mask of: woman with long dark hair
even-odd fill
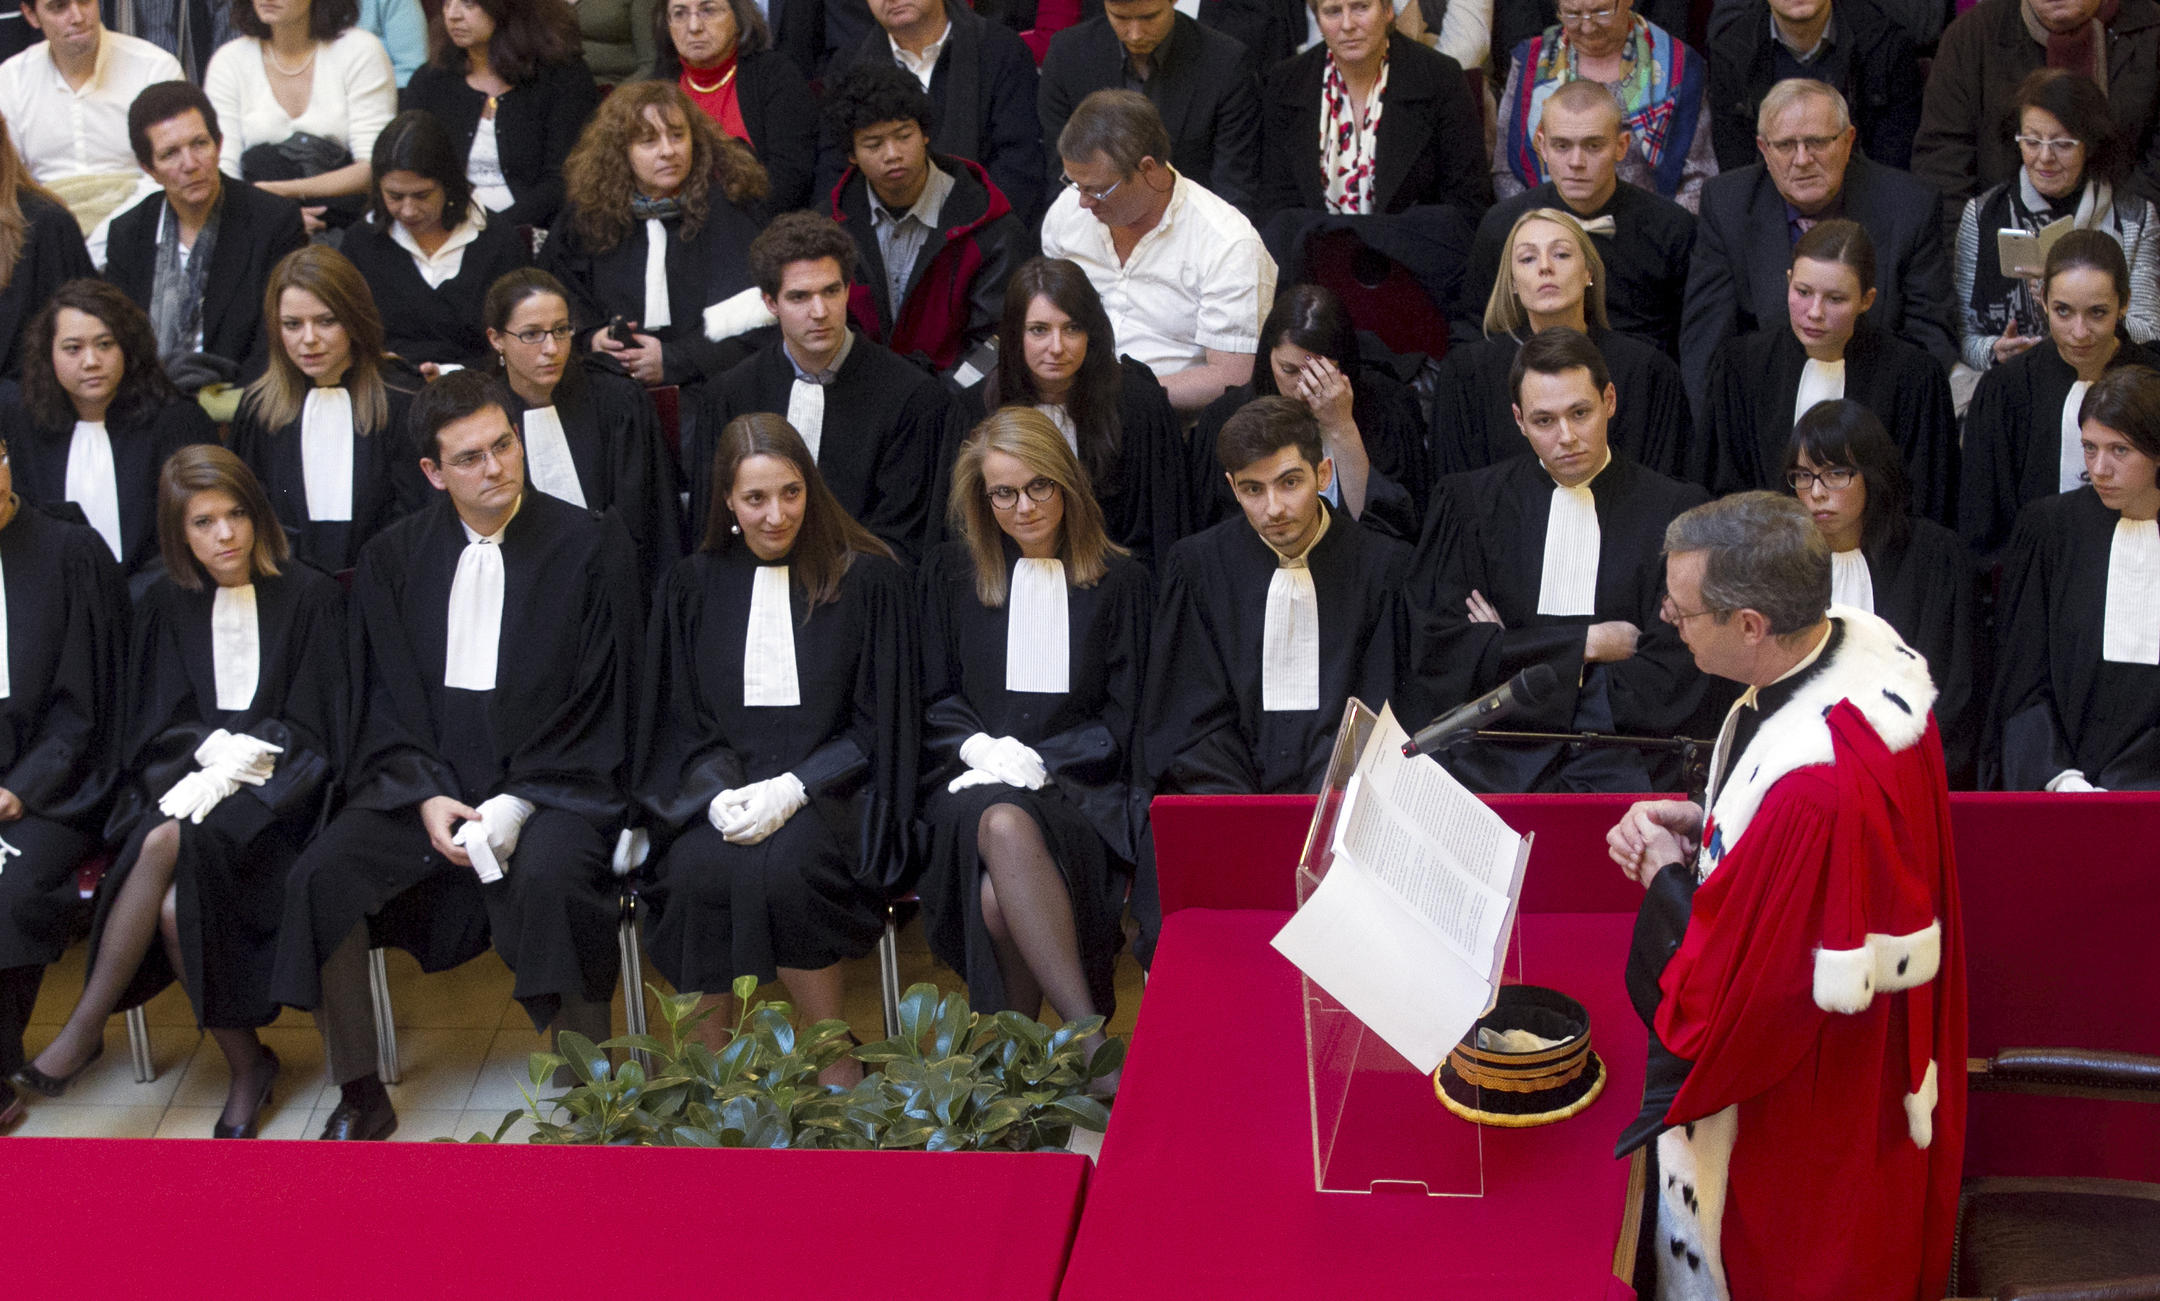
[[[317,821],[343,737],[346,684],[343,592],[333,580],[290,559],[285,537],[254,474],[231,453],[214,445],[183,448],[160,471],[157,531],[166,573],[147,592],[137,615],[130,657],[120,793],[106,830],[123,847],[100,885],[83,991],[60,1034],[15,1078],[37,1093],[55,1098],[101,1048],[103,1022],[117,1008],[138,1006],[178,979],[228,1064],[229,1087],[215,1137],[254,1137],[280,1064],[255,1033],[280,1012],[268,993],[286,875]]]
[[[445,0],[429,23],[430,61],[415,71],[400,95],[401,108],[431,112],[448,132],[457,172],[468,182],[476,202],[508,229],[548,226],[564,200],[563,165],[600,98],[593,76],[583,57],[578,17],[564,0]]]
[[[750,147],[771,178],[767,209],[773,213],[811,207],[819,144],[818,103],[792,60],[774,49],[770,27],[753,0],[665,0],[654,11],[655,77],[675,80],[686,96],[727,134]]]
[[[1113,329],[1098,294],[1084,272],[1068,259],[1037,258],[1024,263],[1008,282],[999,329],[997,368],[981,392],[985,411],[1007,406],[1034,407],[1052,421],[1086,470],[1103,515],[1107,537],[1152,568],[1171,545],[1191,531],[1180,425],[1159,382],[1145,363],[1118,353]]]
[[[491,354],[480,322],[482,301],[490,286],[505,273],[530,262],[529,246],[506,218],[492,218],[478,202],[443,125],[427,112],[409,111],[393,119],[376,141],[371,166],[370,207],[366,218],[348,231],[339,248],[366,281],[385,329],[384,348],[415,366],[432,363],[478,364]]]
[[[27,324],[60,285],[72,280],[96,275],[77,222],[57,197],[36,182],[13,145],[5,120],[0,118],[0,376],[13,377],[20,372],[18,341]]]
[[[100,280],[76,280],[59,287],[26,330],[19,409],[0,409],[0,421],[10,433],[16,491],[35,503],[76,502],[139,592],[150,582],[157,564],[156,503],[158,467],[182,445],[217,442],[216,429],[199,406],[176,390],[159,363],[155,336],[146,315],[122,291]]]
[[[779,415],[756,413],[732,419],[720,433],[708,483],[713,500],[703,545],[671,570],[653,613],[639,796],[661,841],[647,940],[655,965],[676,988],[722,997],[739,974],[782,980],[806,1022],[843,1016],[843,960],[868,954],[880,934],[887,890],[900,883],[907,860],[921,718],[911,592],[889,549],[838,506],[799,435]],[[828,1083],[849,1084],[860,1069],[845,1061],[828,1070]]]

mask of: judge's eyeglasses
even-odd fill
[[[1710,608],[1689,612],[1681,612],[1668,594],[1661,598],[1660,616],[1664,621],[1677,627],[1684,625],[1689,620],[1707,615],[1721,615],[1732,612],[1728,609]]]
[[[1840,491],[1850,486],[1858,472],[1852,467],[1839,466],[1813,471],[1797,468],[1788,470],[1784,478],[1795,494],[1806,494],[1816,482],[1831,491]]]
[[[1022,491],[1032,501],[1039,503],[1049,500],[1057,491],[1058,485],[1048,477],[1038,476],[1026,484],[1023,489],[1017,489],[1008,485],[999,485],[988,488],[986,492],[995,510],[1008,511],[1016,508]]]

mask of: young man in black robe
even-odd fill
[[[1682,734],[1697,719],[1708,687],[1673,628],[1657,616],[1664,595],[1662,541],[1669,520],[1708,498],[1701,488],[1648,471],[1608,446],[1607,426],[1620,401],[1599,348],[1578,331],[1556,326],[1531,337],[1518,353],[1510,376],[1514,419],[1532,454],[1440,481],[1411,586],[1420,605],[1416,658],[1405,678],[1406,726],[1493,689],[1532,664],[1550,666],[1559,688],[1536,708],[1520,710],[1508,722],[1509,729],[1659,736]],[[1675,788],[1679,769],[1627,750],[1585,750],[1471,741],[1442,753],[1439,760],[1472,789],[1496,792],[1638,791]]]
[[[1177,543],[1164,563],[1142,708],[1140,751],[1143,773],[1157,794],[1306,794],[1319,789],[1346,700],[1355,696],[1377,710],[1391,695],[1405,618],[1398,598],[1411,559],[1408,546],[1363,527],[1323,499],[1333,473],[1316,419],[1302,402],[1278,396],[1255,400],[1224,423],[1217,440],[1218,455],[1243,514]],[[1142,930],[1136,952],[1148,960],[1160,920],[1151,842],[1144,847],[1132,904]]]
[[[935,483],[940,450],[955,417],[952,397],[934,378],[849,328],[847,306],[856,254],[852,238],[832,219],[798,211],[776,218],[749,247],[751,271],[767,310],[779,319],[781,336],[730,370],[708,392],[684,454],[690,485],[690,538],[703,537],[710,503],[710,466],[717,435],[734,416],[761,411],[783,415],[802,437],[840,506],[908,560],[921,555],[934,535],[944,496]]]
[[[476,957],[489,940],[517,975],[513,993],[539,1026],[606,1038],[616,973],[616,897],[609,885],[610,847],[627,809],[620,774],[626,759],[639,591],[629,542],[619,523],[525,488],[522,446],[497,381],[469,369],[439,379],[414,400],[410,422],[425,475],[444,496],[380,534],[362,553],[354,589],[358,732],[346,775],[346,805],[303,855],[290,875],[272,993],[279,1002],[315,1011],[326,1042],[329,1075],[343,1093],[321,1136],[331,1139],[383,1138],[397,1121],[379,1077],[365,968],[370,936],[410,949],[428,971]]]

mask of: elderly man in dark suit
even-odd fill
[[[261,308],[265,282],[278,259],[308,243],[298,204],[220,173],[221,134],[217,114],[202,91],[186,81],[156,83],[142,91],[129,107],[130,144],[140,164],[164,189],[114,217],[108,230],[106,277],[149,314],[165,366],[189,389],[216,377],[217,362],[185,364],[200,353],[232,363],[242,381],[259,377],[267,365],[267,329]]]
[[[1823,82],[1795,79],[1778,83],[1764,99],[1756,137],[1762,163],[1713,177],[1703,191],[1681,331],[1681,362],[1690,395],[1700,410],[1710,357],[1726,338],[1764,328],[1783,328],[1791,247],[1815,222],[1841,216],[1863,224],[1873,239],[1878,267],[1871,322],[1935,355],[1946,370],[1957,361],[1949,260],[1940,222],[1940,197],[1933,187],[1902,171],[1871,162],[1854,152],[1855,134],[1843,96]]]
[[[1176,11],[1171,0],[1104,0],[1103,15],[1058,33],[1051,41],[1042,65],[1038,103],[1043,139],[1055,142],[1076,105],[1090,93],[1107,87],[1139,90],[1155,105],[1172,139],[1172,165],[1227,201],[1250,212],[1258,196],[1260,116],[1255,69],[1243,44]]]

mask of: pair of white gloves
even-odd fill
[[[2049,792],[2066,793],[2104,793],[2105,789],[2092,784],[2081,770],[2069,769],[2059,774],[2043,788]]]
[[[730,843],[753,846],[774,834],[789,818],[806,806],[809,798],[804,784],[791,772],[784,772],[776,777],[719,792],[708,804],[708,821]]]
[[[282,748],[246,734],[234,734],[220,728],[204,740],[193,754],[199,769],[182,777],[159,800],[159,809],[165,816],[201,824],[218,804],[238,790],[242,784],[258,786],[265,784],[274,772],[274,756],[282,753]]]
[[[489,797],[475,807],[480,817],[463,822],[453,834],[453,841],[466,851],[476,874],[483,884],[502,879],[509,859],[515,851],[522,828],[536,808],[532,802],[506,793]]]
[[[948,783],[948,793],[956,793],[974,786],[1001,784],[1031,790],[1039,790],[1050,781],[1047,769],[1039,754],[1013,737],[993,738],[979,731],[962,743],[959,754],[969,769]]]

